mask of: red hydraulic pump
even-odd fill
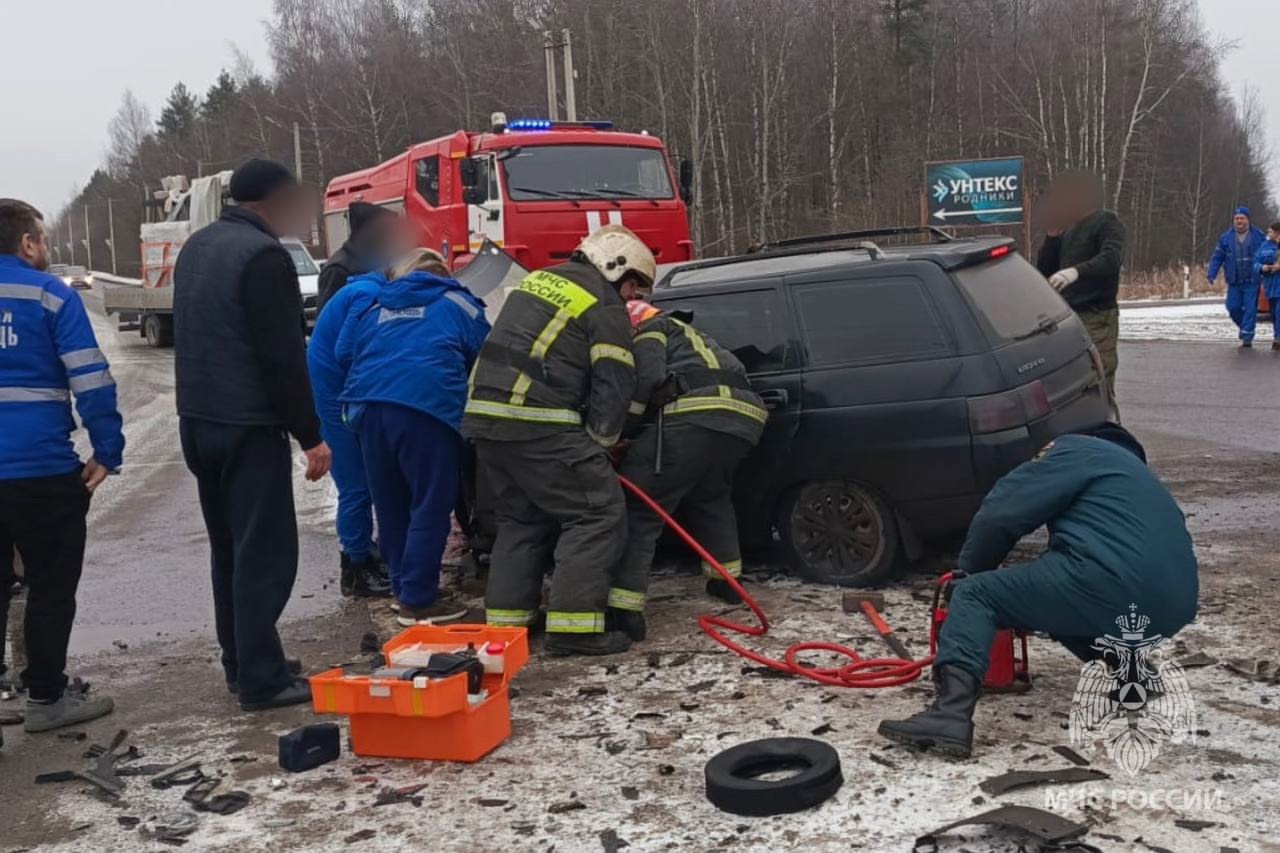
[[[986,692],[1024,692],[1031,688],[1031,680],[1029,670],[1027,637],[1025,632],[1006,629],[997,632],[991,648],[989,667],[985,675],[983,687]],[[940,578],[936,587],[931,611],[930,630],[930,656],[936,655],[941,628],[948,615],[948,607],[953,582],[958,579],[954,573],[948,572]]]

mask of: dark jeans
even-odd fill
[[[67,649],[76,611],[76,593],[81,574],[86,540],[86,519],[90,498],[78,470],[64,475],[32,479],[0,480],[0,547],[7,549],[0,572],[0,603],[4,616],[0,623],[0,631],[6,630],[10,588],[13,578],[12,550],[15,546],[23,561],[27,598],[24,634],[28,663],[23,675],[31,700],[57,701],[68,682],[65,673]]]
[[[393,593],[400,602],[414,608],[427,608],[438,599],[442,557],[450,528],[450,516],[458,499],[459,462],[462,440],[458,433],[442,421],[414,409],[387,403],[368,403],[360,421],[360,442],[368,481],[378,518],[381,550],[388,566]]]
[[[216,628],[226,680],[239,682],[242,702],[254,702],[267,698],[292,683],[276,624],[290,597],[297,571],[298,541],[292,486],[292,454],[289,439],[280,427],[228,425],[184,417],[180,421],[181,444],[188,468],[195,475],[211,551],[211,568]]]

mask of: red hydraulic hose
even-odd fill
[[[894,658],[863,659],[856,650],[842,645],[824,642],[807,642],[796,644],[787,649],[781,661],[773,659],[745,647],[726,636],[721,630],[751,636],[764,637],[769,631],[769,622],[762,608],[734,577],[690,534],[655,501],[633,482],[619,474],[621,484],[659,516],[704,562],[713,567],[741,598],[759,622],[758,626],[736,623],[723,617],[704,614],[698,617],[699,627],[711,638],[736,654],[774,670],[804,677],[831,686],[857,688],[878,688],[904,685],[917,679],[925,667],[933,663],[933,655],[916,661]],[[842,666],[821,668],[806,666],[799,661],[799,655],[807,651],[827,652],[848,658],[850,662]]]

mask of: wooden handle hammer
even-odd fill
[[[892,629],[881,616],[879,611],[884,609],[885,601],[882,593],[869,591],[854,590],[843,593],[842,608],[846,613],[862,612],[867,620],[896,656],[904,660],[913,660],[913,657],[902,642],[895,636]]]

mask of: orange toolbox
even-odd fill
[[[415,625],[389,640],[382,649],[388,665],[396,666],[396,658],[411,655],[475,653],[485,668],[479,692],[471,692],[465,671],[441,678],[414,677],[410,680],[349,673],[339,667],[309,677],[314,710],[318,713],[349,715],[351,749],[358,756],[475,762],[486,755],[508,738],[511,731],[508,682],[528,661],[527,629],[491,627],[477,623],[445,626]]]

